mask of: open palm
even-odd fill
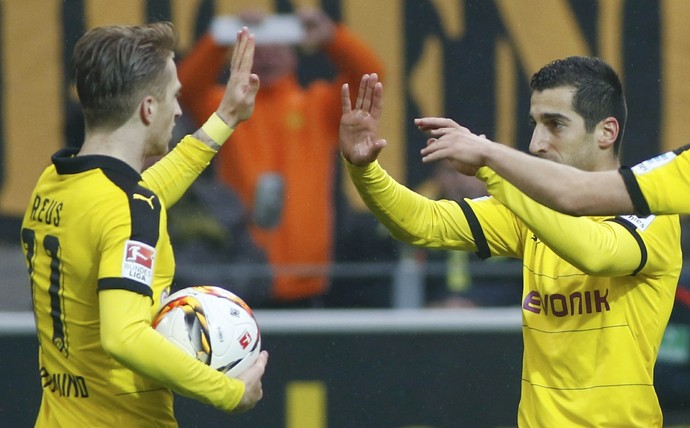
[[[355,165],[362,166],[375,161],[382,148],[387,144],[385,140],[377,139],[378,128],[382,112],[383,100],[383,90],[382,85],[378,80],[377,74],[373,73],[364,75],[361,80],[355,107],[352,108],[348,84],[343,85],[341,92],[342,116],[341,116],[339,137],[341,153],[347,161]]]

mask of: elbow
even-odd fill
[[[129,356],[136,352],[136,343],[130,336],[130,340],[126,340],[127,334],[119,334],[113,331],[109,331],[106,335],[101,331],[100,337],[101,339],[101,346],[104,352],[112,358],[122,364],[125,364]]]
[[[105,353],[115,360],[120,361],[122,355],[126,354],[126,351],[124,349],[123,343],[116,335],[108,334],[101,334],[101,346]]]

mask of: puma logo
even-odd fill
[[[151,209],[153,210],[154,208],[153,202],[152,201],[154,197],[155,199],[155,195],[153,195],[149,197],[148,198],[140,194],[136,193],[133,194],[133,199],[136,200],[141,200],[147,202]]]

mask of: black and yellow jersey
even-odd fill
[[[360,168],[348,164],[348,170],[364,202],[396,238],[411,244],[435,248],[476,251],[480,257],[505,256],[523,259],[522,319],[524,348],[521,396],[518,420],[519,426],[618,426],[661,427],[662,415],[653,385],[653,371],[659,346],[673,305],[675,290],[681,268],[680,227],[677,215],[640,218],[634,216],[593,218],[568,216],[539,205],[487,168],[479,171],[494,196],[458,202],[445,200],[435,201],[422,197],[396,182],[376,163]]]
[[[166,208],[176,201],[208,163],[214,152],[193,137],[186,137],[174,150],[142,175],[120,160],[111,157],[94,155],[76,156],[76,150],[64,149],[55,154],[36,184],[22,223],[21,238],[30,278],[34,311],[40,347],[39,362],[43,397],[36,426],[126,426],[130,427],[175,426],[170,388],[229,410],[239,402],[244,390],[243,383],[227,377],[183,353],[150,328],[151,317],[169,292],[174,272],[174,257],[167,230]],[[126,346],[127,350],[116,358],[104,350]]]
[[[633,204],[636,213],[643,216],[651,214],[690,214],[690,144],[678,149],[660,155],[640,163],[631,168],[621,168],[620,171]]]

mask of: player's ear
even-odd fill
[[[151,123],[156,112],[156,99],[152,96],[146,96],[141,102],[139,106],[139,114],[141,119],[144,124],[148,125]]]
[[[619,123],[615,117],[607,117],[598,124],[596,129],[598,144],[601,149],[607,149],[612,147],[618,137],[620,130]]]

